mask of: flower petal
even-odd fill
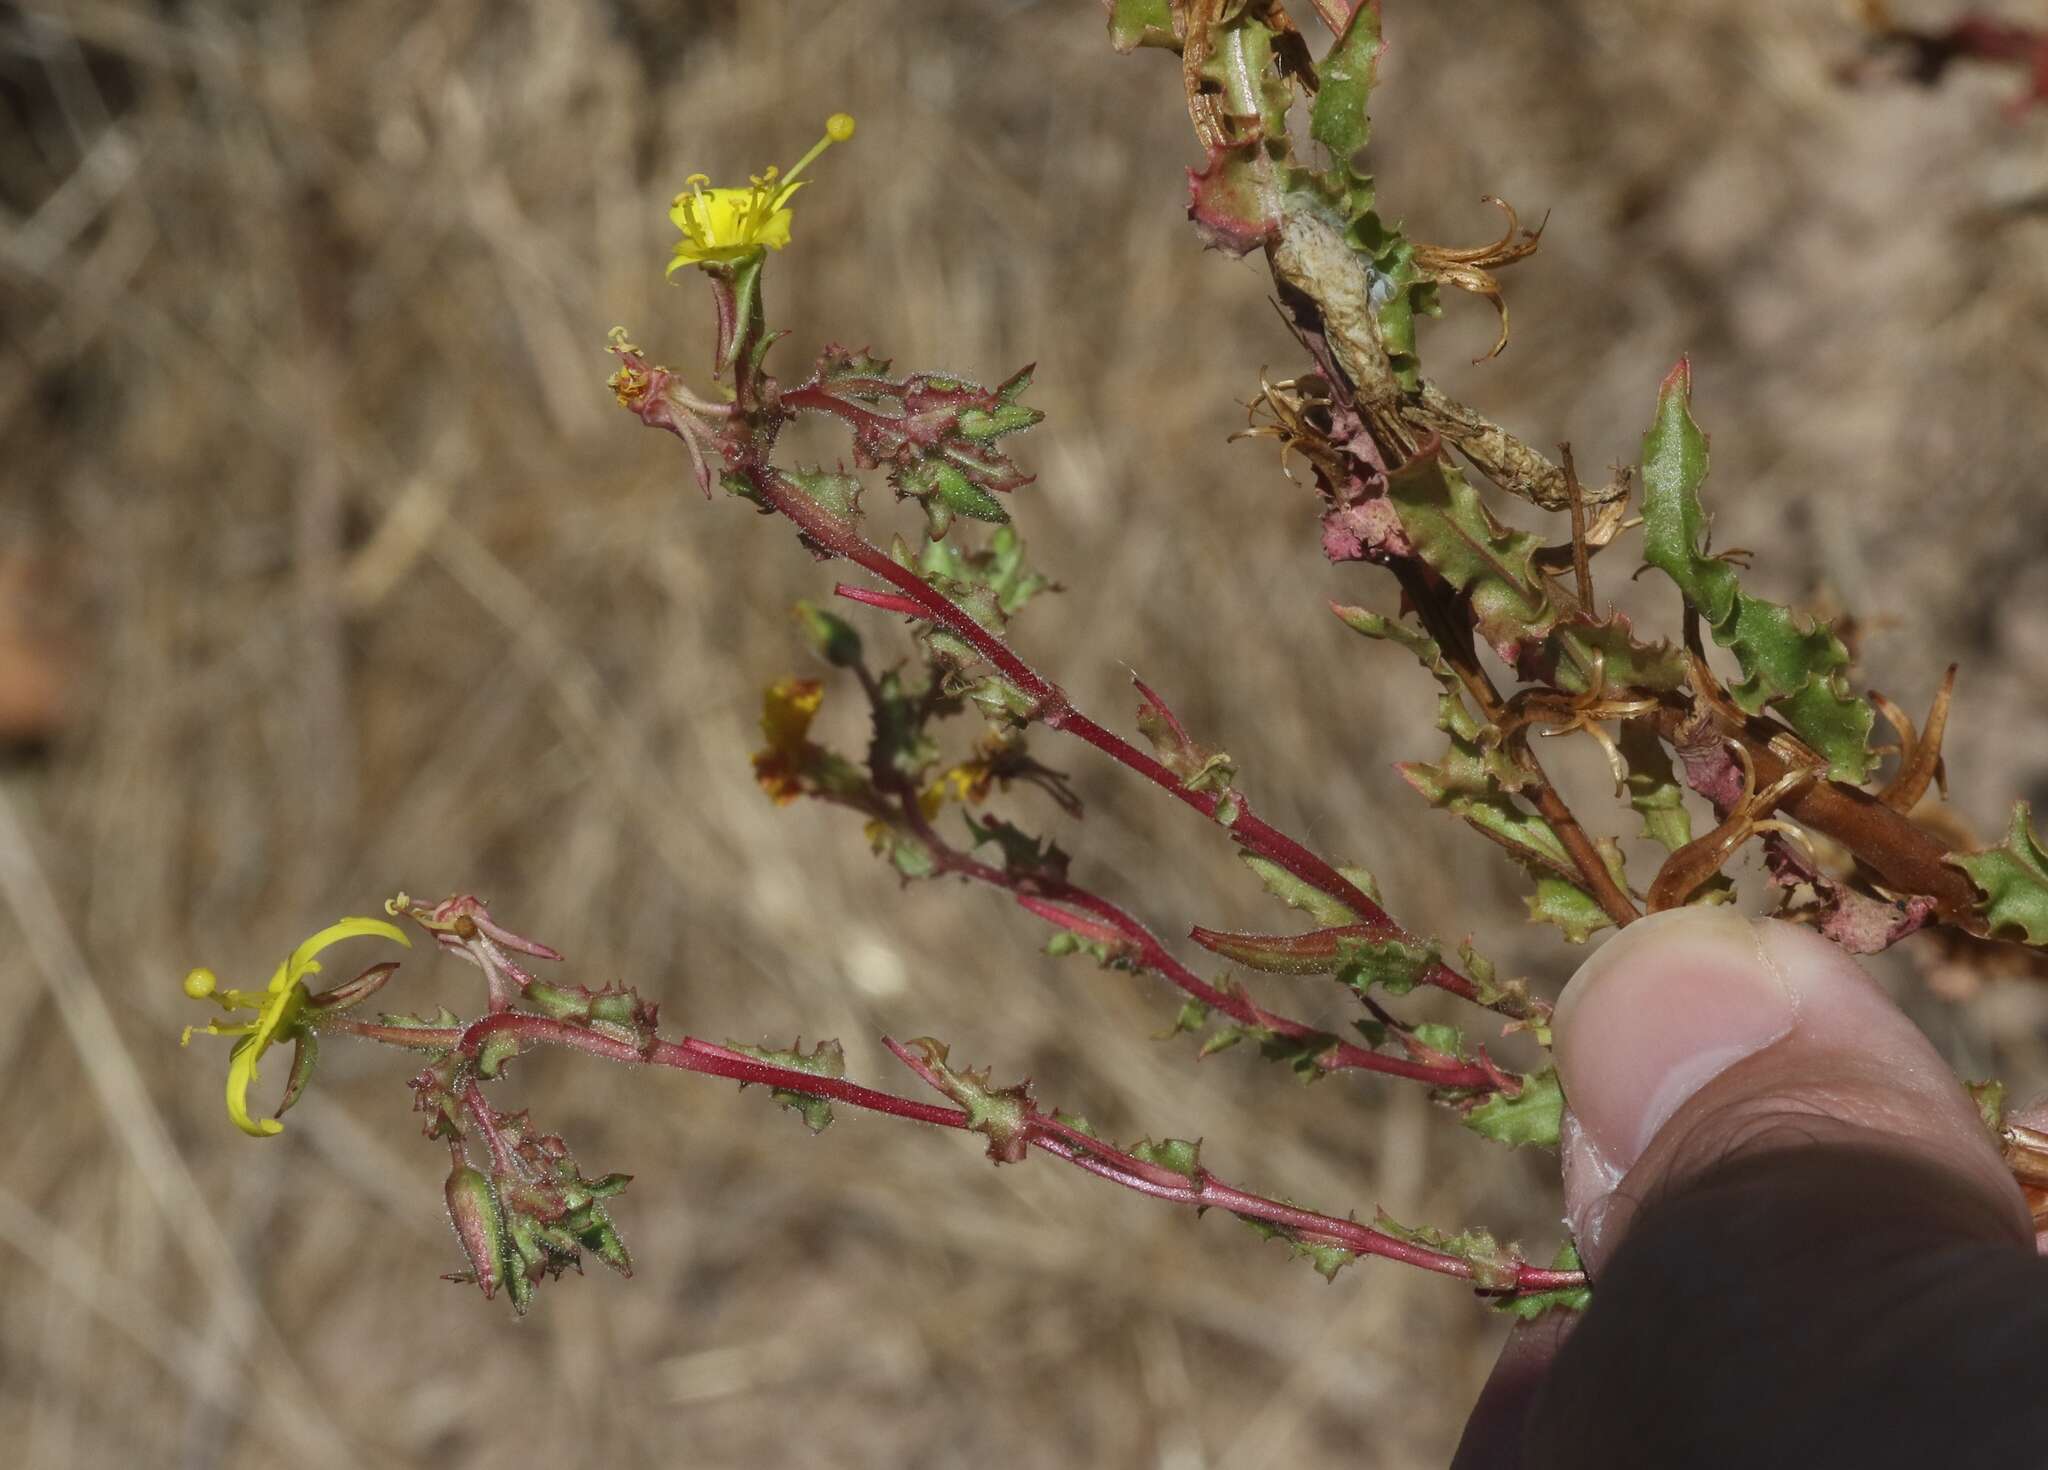
[[[390,939],[407,948],[411,948],[411,941],[403,931],[386,921],[363,917],[348,917],[319,931],[299,945],[271,983],[271,991],[286,989],[309,972],[318,970],[313,958],[327,948],[347,938],[374,935]]]

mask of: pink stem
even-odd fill
[[[656,1038],[644,1049],[622,1038],[527,1012],[501,1012],[460,1027],[409,1027],[333,1018],[323,1029],[416,1049],[453,1050],[474,1058],[493,1037],[512,1036],[524,1043],[554,1043],[610,1060],[697,1072],[839,1102],[889,1116],[965,1130],[969,1117],[963,1109],[920,1102],[859,1084],[771,1064],[690,1036],[676,1042]],[[1352,1221],[1316,1213],[1240,1190],[1200,1170],[1191,1177],[1151,1164],[1031,1109],[1026,1124],[1028,1144],[1141,1194],[1204,1208],[1215,1206],[1278,1226],[1302,1238],[1332,1244],[1357,1254],[1384,1257],[1452,1277],[1471,1279],[1471,1263]],[[1540,1292],[1584,1285],[1584,1273],[1518,1264],[1512,1293]],[[940,1077],[916,1055],[890,1038],[883,1043],[926,1082],[939,1087]]]
[[[758,464],[739,467],[761,498],[792,520],[813,544],[856,564],[897,589],[922,617],[930,617],[968,642],[1012,684],[1034,702],[1036,718],[1049,727],[1076,736],[1214,821],[1221,800],[1215,793],[1190,789],[1163,763],[1078,711],[1061,688],[1038,673],[1005,643],[921,577],[863,539],[850,523],[819,505],[770,468]],[[1411,938],[1383,908],[1328,863],[1256,815],[1242,793],[1232,793],[1238,811],[1228,830],[1239,844],[1349,907],[1366,923],[1383,926],[1405,940]],[[1424,981],[1476,1003],[1478,992],[1473,981],[1439,961],[1423,974]]]
[[[839,583],[834,586],[834,595],[870,607],[914,617],[924,617],[924,609],[919,605],[905,598],[846,583]]]

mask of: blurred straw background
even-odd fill
[[[10,742],[0,792],[0,1443],[23,1465],[1277,1465],[1442,1463],[1503,1329],[1454,1284],[1366,1264],[1328,1286],[1227,1220],[1197,1221],[1041,1161],[997,1173],[968,1140],[852,1116],[815,1141],[756,1092],[541,1055],[508,1084],[587,1164],[638,1176],[618,1211],[640,1271],[549,1287],[526,1322],[434,1277],[459,1261],[440,1214],[441,1151],[414,1136],[401,1056],[336,1046],[281,1140],[252,1144],[221,1115],[222,1043],[175,1046],[192,963],[252,985],[305,932],[393,893],[477,892],[592,978],[628,977],[693,1034],[753,1041],[839,1035],[856,1076],[909,1089],[874,1039],[931,1032],[1119,1135],[1198,1134],[1225,1176],[1317,1205],[1556,1240],[1544,1160],[1501,1156],[1393,1086],[1335,1080],[1305,1091],[1254,1058],[1145,1042],[1173,1012],[1160,988],[1042,957],[1035,925],[985,891],[896,885],[841,813],[769,807],[747,775],[760,687],[807,660],[783,609],[830,586],[782,528],[689,489],[681,450],[612,406],[602,341],[616,321],[670,364],[702,363],[709,316],[697,281],[664,285],[667,198],[694,169],[725,182],[800,153],[835,108],[859,115],[860,137],[823,160],[768,284],[787,371],[832,338],[986,379],[1040,363],[1022,528],[1067,591],[1026,616],[1017,639],[1098,714],[1126,719],[1133,666],[1240,762],[1265,813],[1326,851],[1379,869],[1397,913],[1558,985],[1575,957],[1527,927],[1492,851],[1420,813],[1387,764],[1432,750],[1427,684],[1340,629],[1322,604],[1384,593],[1318,557],[1311,503],[1258,443],[1224,447],[1261,368],[1296,370],[1259,266],[1204,255],[1180,217],[1189,144],[1166,57],[1114,57],[1084,0],[753,0],[748,5],[456,0],[31,0],[0,15],[0,721]],[[1689,349],[1716,455],[1717,544],[1759,547],[1761,587],[1860,611],[1873,683],[1917,711],[1951,655],[1965,664],[1949,760],[1960,815],[1991,833],[2013,794],[2048,798],[2048,566],[2039,477],[2048,456],[2048,117],[2005,119],[2012,78],[1959,72],[1938,92],[1839,80],[1860,35],[1829,0],[1386,1],[1393,41],[1374,144],[1384,197],[1425,240],[1488,238],[1487,191],[1552,219],[1541,256],[1510,276],[1515,344],[1481,368],[1491,314],[1460,300],[1424,344],[1446,384],[1541,443],[1572,437],[1583,465],[1632,458],[1660,374]],[[1214,833],[1046,737],[1091,804],[1077,867],[1159,924],[1275,922]],[[2042,993],[2025,980],[1956,985],[1936,1002],[1896,955],[1884,966],[1966,1073],[2048,1083]],[[415,956],[390,994],[407,1010],[462,996],[469,977]],[[849,738],[860,723],[843,688],[824,723]],[[1288,1004],[1343,1015],[1311,981]],[[1597,794],[1588,751],[1555,757]],[[1618,592],[1635,550],[1600,565]]]

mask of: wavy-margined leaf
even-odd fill
[[[1545,661],[1555,687],[1571,694],[1590,693],[1597,683],[1611,690],[1634,688],[1663,692],[1681,690],[1688,678],[1688,663],[1683,651],[1664,641],[1644,644],[1635,639],[1628,617],[1618,612],[1598,621],[1582,613],[1560,621],[1549,633],[1544,645]]]
[[[1387,494],[1414,549],[1433,570],[1470,599],[1481,636],[1511,663],[1522,645],[1544,639],[1560,614],[1544,576],[1533,560],[1544,544],[1541,536],[1509,530],[1494,517],[1460,470],[1448,462],[1434,440],[1389,476]]]
[[[844,1079],[846,1069],[843,1048],[836,1039],[820,1040],[809,1054],[802,1052],[800,1041],[788,1049],[774,1049],[728,1041],[727,1048],[767,1063],[825,1078]],[[774,1100],[799,1115],[807,1128],[814,1134],[821,1132],[834,1120],[830,1100],[788,1089],[775,1088],[770,1091]]]
[[[1555,1068],[1547,1068],[1522,1076],[1520,1090],[1512,1097],[1497,1092],[1463,1114],[1462,1123],[1482,1135],[1510,1147],[1557,1147],[1564,1099]]]
[[[1395,1238],[1445,1253],[1468,1263],[1473,1269],[1472,1280],[1474,1287],[1486,1290],[1504,1290],[1513,1288],[1522,1259],[1514,1246],[1502,1247],[1486,1229],[1476,1229],[1453,1234],[1434,1227],[1411,1227],[1402,1224],[1381,1210],[1376,1213],[1374,1228]]]
[[[1384,46],[1379,0],[1362,0],[1344,30],[1318,65],[1320,83],[1310,111],[1310,132],[1315,141],[1327,148],[1339,166],[1345,165],[1366,146],[1369,134],[1368,105]]]
[[[1122,54],[1147,46],[1176,50],[1178,46],[1170,0],[1113,0],[1110,10],[1108,28],[1113,48]]]
[[[1502,1299],[1494,1304],[1496,1309],[1525,1321],[1533,1320],[1553,1310],[1584,1310],[1590,1303],[1592,1293],[1590,1286],[1583,1284],[1540,1292],[1524,1293]],[[1582,1269],[1582,1262],[1573,1244],[1567,1242],[1560,1247],[1552,1262],[1553,1269],[1575,1271]]]
[[[1734,565],[1703,553],[1708,520],[1698,493],[1708,471],[1708,442],[1690,413],[1690,363],[1683,358],[1661,386],[1656,418],[1643,443],[1645,559],[1669,576],[1710,629],[1716,642],[1734,652],[1744,677],[1729,692],[1740,708],[1755,714],[1769,704],[1801,738],[1829,761],[1832,778],[1856,783],[1866,779],[1876,759],[1867,746],[1874,710],[1849,692],[1847,650],[1825,621],[1804,629],[1790,609],[1743,593]]]
[[[1692,840],[1690,816],[1683,802],[1683,790],[1669,758],[1652,725],[1640,718],[1621,721],[1618,747],[1627,768],[1626,787],[1629,803],[1641,818],[1645,835],[1673,853]]]
[[[2015,803],[2006,841],[1998,847],[1971,854],[1951,855],[1946,861],[1962,869],[1984,896],[1978,908],[1992,937],[2018,936],[2031,945],[2048,944],[2048,856],[2033,833],[2029,802]]]
[[[1277,232],[1286,207],[1284,197],[1291,170],[1285,165],[1289,152],[1286,116],[1292,93],[1274,65],[1275,32],[1257,7],[1241,6],[1226,11],[1209,26],[1200,73],[1212,85],[1230,137],[1212,146],[1206,167],[1190,174],[1190,216],[1207,244],[1240,257],[1267,242]]]

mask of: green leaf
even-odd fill
[[[1166,1031],[1153,1036],[1154,1040],[1168,1040],[1185,1033],[1200,1033],[1208,1024],[1211,1014],[1211,1008],[1200,1000],[1191,997],[1184,1000],[1172,1026]]]
[[[1436,1228],[1404,1226],[1381,1210],[1376,1215],[1373,1228],[1399,1239],[1439,1251],[1465,1262],[1473,1268],[1472,1285],[1484,1290],[1502,1290],[1513,1287],[1520,1259],[1513,1248],[1503,1248],[1487,1230],[1477,1229],[1451,1234]]]
[[[2006,841],[2001,846],[1972,854],[1952,854],[1944,860],[1962,869],[1984,896],[1977,909],[1984,919],[1987,933],[1993,937],[2018,937],[2031,946],[2048,944],[2048,857],[2033,834],[2029,802],[2015,802]]]
[[[1147,1138],[1131,1146],[1126,1152],[1144,1162],[1181,1175],[1192,1184],[1197,1182],[1202,1173],[1199,1160],[1201,1141],[1166,1138],[1155,1142]]]
[[[1478,1134],[1510,1147],[1534,1146],[1554,1148],[1558,1145],[1563,1103],[1561,1088],[1554,1067],[1523,1075],[1521,1090],[1513,1099],[1496,1092],[1463,1114],[1463,1123]]]
[[[1667,642],[1647,644],[1635,640],[1627,616],[1615,612],[1603,621],[1596,621],[1582,613],[1558,624],[1547,638],[1545,653],[1554,670],[1556,686],[1569,694],[1589,693],[1597,676],[1607,689],[1637,688],[1663,692],[1680,690],[1688,682],[1689,666],[1684,652]]]
[[[840,1042],[835,1040],[821,1040],[808,1055],[798,1045],[786,1050],[776,1050],[727,1041],[728,1048],[769,1064],[803,1072],[815,1076],[839,1079],[846,1075],[844,1052]],[[797,1114],[813,1134],[822,1133],[834,1119],[830,1100],[790,1089],[771,1088],[771,1098]]]
[[[1743,678],[1729,690],[1736,704],[1753,714],[1770,705],[1807,744],[1829,760],[1832,778],[1853,783],[1866,779],[1876,759],[1867,746],[1875,711],[1849,691],[1847,651],[1824,620],[1806,629],[1789,609],[1743,593],[1734,565],[1704,553],[1708,521],[1698,493],[1708,471],[1708,442],[1690,413],[1690,363],[1682,359],[1660,388],[1657,416],[1643,443],[1645,559],[1672,580],[1710,629],[1717,644],[1735,653]]]
[[[1261,1057],[1266,1060],[1286,1064],[1297,1080],[1306,1086],[1321,1080],[1327,1073],[1320,1060],[1338,1044],[1338,1037],[1319,1032],[1300,1037],[1282,1036],[1260,1028],[1259,1044]]]
[[[1034,837],[1003,819],[991,815],[979,823],[971,812],[963,809],[961,815],[972,837],[972,848],[994,843],[999,850],[1005,872],[1012,874],[1042,875],[1055,878],[1064,877],[1070,858],[1053,840]]]
[[[1628,771],[1625,783],[1630,806],[1641,817],[1645,835],[1672,852],[1692,841],[1690,817],[1683,800],[1683,789],[1676,776],[1667,753],[1649,720],[1629,719],[1620,723],[1618,745]]]
[[[1141,696],[1136,720],[1141,733],[1147,738],[1161,762],[1179,778],[1184,789],[1221,795],[1229,790],[1238,771],[1229,755],[1196,742],[1159,696],[1135,676],[1132,681]]]
[[[1610,925],[1613,921],[1592,896],[1574,883],[1558,877],[1540,874],[1536,878],[1536,892],[1525,900],[1532,921],[1555,924],[1562,930],[1567,941],[1574,944],[1583,943],[1594,933]]]
[[[1492,1303],[1495,1309],[1526,1321],[1533,1320],[1552,1310],[1583,1310],[1589,1305],[1592,1292],[1588,1284],[1506,1297]],[[1558,1270],[1581,1270],[1582,1263],[1574,1245],[1566,1241],[1553,1258],[1552,1267]]]
[[[1257,877],[1268,892],[1292,908],[1307,913],[1319,923],[1327,926],[1354,925],[1360,922],[1360,916],[1349,907],[1270,860],[1247,852],[1238,855]]]
[[[915,1038],[910,1044],[920,1050],[941,1091],[967,1113],[966,1129],[983,1134],[988,1140],[987,1155],[996,1164],[1021,1162],[1028,1154],[1029,1124],[1036,1111],[1029,1081],[998,1089],[992,1085],[989,1071],[955,1070],[948,1065],[949,1047],[931,1037]]]
[[[859,497],[863,487],[856,477],[815,468],[785,471],[788,480],[805,496],[835,516],[857,522],[860,516]]]
[[[1320,81],[1310,113],[1310,135],[1329,150],[1339,167],[1346,166],[1367,144],[1369,133],[1368,105],[1383,47],[1378,0],[1365,0],[1355,9],[1347,26],[1318,65]]]
[[[1250,1215],[1238,1214],[1238,1218],[1263,1240],[1283,1240],[1288,1245],[1290,1260],[1305,1260],[1327,1281],[1334,1281],[1339,1271],[1357,1259],[1355,1253],[1342,1246],[1326,1242],[1302,1240],[1292,1229]]]
[[[1338,975],[1339,980],[1364,997],[1375,987],[1391,995],[1406,995],[1420,983],[1441,957],[1434,941],[1420,944],[1396,940],[1352,942],[1344,947],[1345,962]]]
[[[1453,1025],[1441,1023],[1421,1023],[1411,1027],[1411,1035],[1418,1043],[1446,1056],[1457,1057],[1462,1054],[1463,1036],[1461,1029]]]
[[[1387,494],[1412,545],[1430,567],[1470,598],[1482,637],[1509,660],[1524,642],[1544,638],[1558,616],[1545,579],[1532,560],[1544,544],[1540,536],[1508,530],[1490,513],[1461,470],[1447,462],[1440,447],[1428,446],[1389,475]]]
[[[1576,877],[1579,872],[1548,821],[1524,808],[1509,795],[1474,755],[1458,749],[1455,743],[1452,754],[1435,766],[1420,762],[1397,763],[1396,771],[1433,805],[1449,811],[1503,847],[1526,866],[1563,877]]]
[[[2003,1140],[2005,1123],[2007,1088],[2002,1082],[1995,1080],[1965,1083],[1965,1087],[1971,1096],[1989,1132],[1998,1140]]]
[[[1179,43],[1174,28],[1169,0],[1112,0],[1108,27],[1113,48],[1123,54],[1145,46],[1177,49]]]

